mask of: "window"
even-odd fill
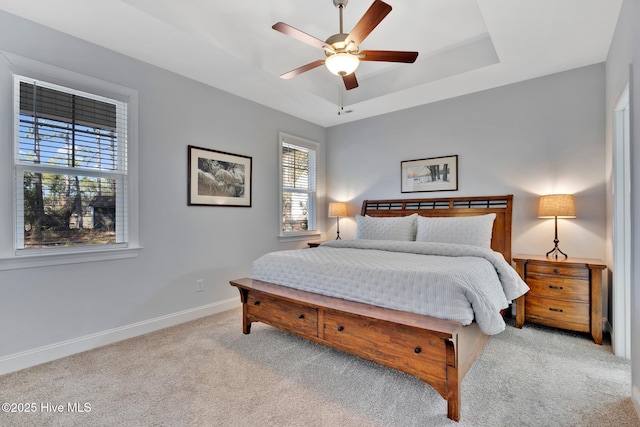
[[[316,234],[316,163],[317,143],[284,134],[280,134],[280,175],[282,195],[281,200],[281,217],[280,236],[307,234]]]
[[[34,79],[16,75],[14,79],[15,109],[15,193],[16,197],[15,246],[18,253],[56,252],[73,248],[126,247],[128,242],[129,195],[127,102],[96,95]]]

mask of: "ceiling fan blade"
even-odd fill
[[[329,48],[333,53],[333,48],[324,41],[321,40],[289,25],[282,22],[278,22],[272,26],[272,30],[273,29],[294,38],[305,43],[318,48],[323,49]]]
[[[362,42],[385,17],[389,14],[392,9],[392,7],[380,0],[375,0],[374,2],[362,17],[345,40],[346,45],[353,41],[358,47]]]
[[[358,56],[361,61],[374,61],[391,62],[414,63],[418,55],[418,52],[400,51],[369,50],[368,50],[363,51],[359,52]]]
[[[280,78],[285,79],[289,79],[305,72],[313,69],[323,65],[326,59],[320,59],[305,65],[297,68],[281,75]]]
[[[346,90],[350,90],[358,87],[358,83],[356,77],[355,72],[351,73],[351,74],[343,76],[343,81],[345,85]]]

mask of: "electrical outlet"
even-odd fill
[[[204,291],[204,281],[203,279],[199,279],[197,280],[196,281],[196,292],[200,292]]]

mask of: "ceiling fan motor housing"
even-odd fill
[[[330,36],[326,41],[327,44],[333,47],[334,52],[325,49],[325,53],[327,57],[332,55],[336,53],[343,53],[358,54],[358,47],[354,43],[350,43],[348,47],[345,43],[345,41],[349,34],[341,33]]]

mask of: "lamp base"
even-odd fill
[[[560,255],[564,256],[565,259],[568,258],[567,254],[560,250],[557,245],[550,251],[546,253],[547,258],[549,258],[558,259]]]
[[[563,255],[565,259],[568,258],[567,254],[566,254],[559,249],[558,245],[559,241],[558,236],[557,219],[558,219],[556,215],[555,218],[555,236],[553,241],[554,243],[554,248],[548,252],[546,254],[547,258],[557,259],[559,258],[559,254]]]

